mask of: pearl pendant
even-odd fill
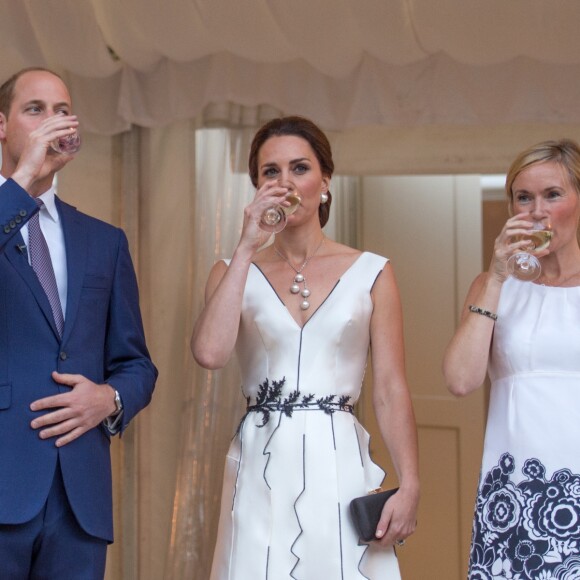
[[[306,267],[313,256],[316,255],[324,242],[325,238],[323,235],[322,238],[315,251],[309,256],[307,256],[300,268],[296,268],[289,260],[287,257],[282,254],[274,244],[273,248],[276,255],[288,264],[290,268],[297,274],[294,277],[293,282],[289,289],[291,294],[300,294],[303,299],[300,305],[301,310],[307,310],[310,306],[308,299],[311,293],[307,286],[305,278],[301,273]],[[300,290],[300,284],[304,284],[302,290]]]

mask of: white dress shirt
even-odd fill
[[[50,189],[39,196],[45,205],[40,209],[39,224],[47,243],[56,279],[60,301],[64,317],[66,320],[66,307],[68,280],[67,275],[67,266],[66,253],[61,221],[56,207],[55,198],[55,189],[53,185]],[[28,224],[25,224],[20,231],[27,249],[29,245],[28,232]],[[0,186],[7,180],[0,175]],[[27,252],[29,264],[30,262],[30,253]]]

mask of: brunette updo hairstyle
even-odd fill
[[[309,119],[298,116],[289,116],[273,119],[262,126],[255,135],[251,145],[248,165],[250,178],[254,187],[258,187],[258,155],[262,146],[269,138],[277,136],[296,136],[305,139],[313,150],[320,165],[323,176],[331,178],[334,170],[334,164],[330,144],[325,134]],[[319,205],[319,220],[322,228],[327,223],[332,199],[330,191],[328,191],[328,202]]]

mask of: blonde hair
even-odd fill
[[[505,189],[509,204],[510,216],[513,208],[513,194],[512,187],[517,176],[524,170],[533,165],[548,162],[554,162],[560,165],[566,172],[578,196],[580,197],[580,146],[576,141],[566,138],[558,140],[550,140],[539,143],[521,152],[512,163],[508,171],[506,178]],[[578,226],[577,237],[580,243],[580,223]]]
[[[513,193],[512,189],[514,180],[524,170],[533,165],[548,162],[555,162],[564,168],[569,176],[570,182],[580,196],[580,146],[574,140],[568,139],[546,141],[542,142],[527,149],[520,153],[512,163],[508,171],[506,178],[505,190],[511,207],[513,203]]]

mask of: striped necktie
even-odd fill
[[[32,267],[36,274],[48,298],[59,335],[62,336],[64,325],[64,318],[54,271],[47,243],[40,227],[39,218],[40,212],[38,212],[28,221],[29,241],[29,250]],[[44,204],[41,200],[35,197],[35,201],[41,210]]]

